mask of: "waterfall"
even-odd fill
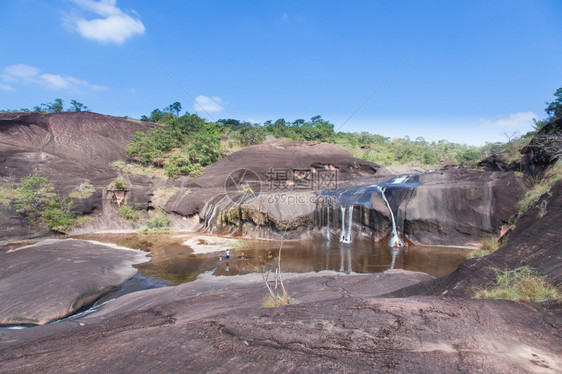
[[[396,226],[395,218],[393,212],[389,203],[385,195],[385,187],[381,188],[381,187],[377,185],[377,187],[381,193],[383,199],[387,206],[389,210],[392,223],[392,236],[390,240],[389,241],[389,246],[393,246],[397,243],[399,247],[403,244],[402,240],[400,238],[397,233]]]
[[[354,206],[350,205],[346,208],[342,205],[340,205],[341,215],[341,227],[340,242],[346,244],[351,243],[352,218],[353,214],[353,210]],[[346,217],[346,210],[347,212],[347,220]],[[346,220],[347,222],[347,230],[346,227]]]
[[[345,238],[345,209],[343,205],[340,205],[341,215],[341,232],[340,234],[341,236],[340,240],[342,243]]]
[[[326,236],[326,240],[331,241],[330,221],[330,204],[327,204],[327,221],[326,228],[327,226]]]
[[[352,221],[354,205],[350,205],[348,208],[348,212],[347,221],[348,221],[347,228],[346,239],[348,242],[352,242],[351,241]]]

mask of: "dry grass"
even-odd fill
[[[164,207],[169,200],[177,193],[179,189],[178,187],[171,186],[169,187],[161,187],[155,190],[154,193],[152,200],[155,206],[160,207]],[[186,193],[186,194],[189,193],[189,189]]]
[[[273,308],[290,305],[292,301],[287,292],[288,291],[284,291],[282,295],[278,296],[273,296],[272,294],[268,294],[264,297],[263,302],[263,307],[266,308]]]
[[[12,201],[18,198],[19,196],[17,190],[3,185],[0,185],[0,205],[5,207],[9,207]]]
[[[79,199],[86,199],[92,196],[93,194],[96,190],[95,186],[88,182],[83,182],[85,183],[82,183],[73,190],[69,195],[69,197]]]
[[[553,300],[558,302],[562,301],[562,294],[559,287],[549,284],[544,276],[542,276],[534,269],[528,266],[524,266],[514,269],[504,269],[492,268],[496,276],[496,286],[489,288],[482,288],[477,290],[473,297],[479,299],[503,299],[524,302],[540,302]]]
[[[467,258],[470,258],[481,257],[492,253],[499,249],[501,245],[500,244],[498,238],[494,237],[495,236],[490,236],[482,241],[480,249],[476,251],[472,252],[467,255]]]
[[[537,203],[543,195],[547,194],[555,183],[562,179],[562,161],[558,160],[552,167],[542,180],[535,178],[528,179],[528,183],[532,185],[519,203],[519,214],[522,214]],[[545,210],[542,215],[546,214]]]

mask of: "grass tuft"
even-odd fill
[[[263,300],[262,304],[264,308],[276,308],[278,307],[290,305],[293,301],[289,296],[287,292],[286,291],[281,295],[283,296],[275,297],[270,294],[266,295]]]
[[[561,291],[559,287],[549,284],[544,276],[542,276],[534,269],[528,266],[524,266],[513,269],[504,269],[492,268],[496,277],[496,286],[489,288],[482,288],[477,290],[473,297],[479,299],[503,299],[524,302],[541,302],[554,300],[560,302],[562,297]]]
[[[472,258],[481,257],[492,253],[499,249],[501,245],[500,244],[499,240],[495,237],[494,236],[490,236],[482,241],[480,249],[476,251],[472,252],[467,255],[467,258]]]

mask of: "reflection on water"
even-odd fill
[[[304,241],[285,241],[283,245],[281,267],[283,272],[305,272],[327,270],[343,272],[371,273],[384,271],[388,269],[401,269],[424,272],[434,276],[442,276],[453,272],[466,257],[469,250],[460,248],[428,247],[415,246],[396,248],[390,248],[384,244],[374,243],[366,241],[355,241],[349,244],[343,244],[336,241],[314,240]],[[248,247],[230,250],[230,259],[225,259],[225,251],[209,254],[194,254],[190,247],[182,244],[191,234],[171,235],[122,234],[96,234],[79,237],[85,239],[90,239],[113,243],[123,246],[151,251],[152,262],[136,266],[143,275],[165,279],[172,284],[178,284],[194,280],[201,272],[210,271],[219,275],[234,275],[251,273],[263,268],[264,264],[276,262],[280,241],[248,239],[244,241]]]

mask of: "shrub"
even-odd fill
[[[524,266],[513,269],[504,269],[492,268],[495,274],[496,286],[491,288],[485,288],[477,290],[474,295],[474,298],[485,299],[505,299],[514,301],[533,302],[540,302],[552,300],[556,300],[560,301],[562,295],[559,288],[550,284],[546,281],[545,277],[540,275],[536,270],[528,266]]]
[[[121,205],[118,212],[118,216],[128,221],[138,221],[140,220],[140,216],[139,212],[136,211],[127,205]]]
[[[18,197],[15,202],[16,211],[32,221],[37,221],[41,212],[50,200],[55,197],[53,184],[49,179],[38,174],[34,174],[21,179],[21,187],[17,188]]]
[[[147,228],[150,230],[168,229],[170,224],[171,220],[170,218],[164,215],[158,215],[153,218],[147,221],[146,224]]]
[[[121,190],[125,190],[129,188],[130,186],[130,184],[122,179],[121,178],[117,178],[112,182],[110,184],[107,188],[110,189]]]
[[[70,197],[63,200],[59,198],[54,198],[46,204],[45,208],[41,213],[41,217],[43,221],[51,230],[61,232],[67,232],[75,226],[76,222],[74,213],[70,211],[71,207],[74,205],[74,201]]]

